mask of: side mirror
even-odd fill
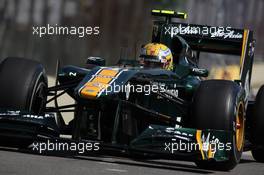
[[[101,66],[105,66],[105,59],[100,57],[88,57],[86,61],[86,64],[90,65],[88,64],[92,65]]]
[[[191,68],[190,70],[190,74],[195,76],[204,77],[208,77],[209,71],[206,69],[195,68]]]

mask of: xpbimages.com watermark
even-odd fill
[[[100,143],[96,142],[95,143],[83,142],[77,142],[79,143],[73,142],[61,142],[57,141],[53,142],[49,140],[46,142],[34,142],[32,146],[32,150],[37,152],[41,154],[41,153],[46,152],[77,152],[80,154],[82,154],[86,152],[97,151],[100,149]]]
[[[173,154],[180,151],[181,152],[186,152],[201,151],[201,150],[206,152],[210,150],[214,154],[218,151],[230,151],[232,148],[232,144],[230,143],[213,142],[211,143],[200,143],[202,144],[196,143],[190,143],[182,142],[181,140],[178,142],[169,142],[164,144],[164,150],[169,152],[172,154]]]
[[[58,26],[57,24],[53,26],[49,24],[45,25],[47,26],[33,26],[32,29],[32,34],[37,36],[42,37],[46,35],[74,35],[80,37],[78,38],[82,38],[86,36],[95,35],[99,35],[100,33],[100,27],[98,26],[85,26],[87,27],[81,26],[78,27],[74,26]]]
[[[152,93],[165,93],[178,97],[178,90],[176,89],[177,85],[175,84],[174,84],[172,89],[169,89],[165,84],[161,83],[145,84],[146,85],[137,84],[133,84],[127,83],[129,84],[121,85],[117,84],[114,82],[111,86],[107,86],[105,89],[105,91],[106,95],[111,93],[112,92],[116,93],[121,92],[123,92],[127,94],[132,93],[143,93],[143,94],[148,96],[149,95]],[[103,88],[105,87],[100,87]]]
[[[240,33],[235,31],[235,30],[230,27],[219,27],[201,26],[180,25],[178,26],[169,26],[165,27],[164,33],[165,35],[169,35],[172,37],[176,36],[177,35],[203,35],[208,36],[212,38],[222,38],[239,39],[243,37],[243,34]]]
[[[170,142],[165,142],[164,145],[164,151],[166,151],[172,154],[176,153],[177,152],[185,152],[202,151],[207,152],[209,151],[214,154],[219,151],[230,151],[232,148],[232,143],[230,142],[224,142],[226,143],[221,142],[219,138],[214,135],[210,133],[202,133],[201,131],[201,135],[197,134],[196,137],[197,142],[195,142],[191,141],[191,138],[195,137],[194,134],[185,132],[184,131],[180,131],[174,128],[170,127],[167,127],[165,131],[166,133],[173,134],[174,136],[171,140]]]

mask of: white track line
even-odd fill
[[[123,173],[128,172],[127,170],[115,169],[107,169],[109,168],[105,169],[108,171],[117,172]]]

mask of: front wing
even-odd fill
[[[3,145],[14,146],[11,144],[27,141],[34,141],[38,139],[42,139],[59,137],[59,130],[56,124],[55,117],[53,114],[46,114],[43,116],[37,115],[33,115],[27,112],[20,111],[6,110],[0,110],[0,132],[1,144]]]
[[[225,161],[229,159],[229,154],[232,150],[233,140],[233,133],[230,131],[214,130],[208,129],[204,130],[200,130],[189,128],[175,128],[159,125],[151,125],[137,137],[127,146],[110,143],[105,143],[102,141],[101,148],[107,150],[108,148],[127,149],[140,153],[148,153],[167,158],[191,160],[191,161],[198,160],[206,160]],[[56,124],[55,117],[53,114],[47,114],[43,116],[39,116],[20,111],[0,110],[0,131],[1,145],[8,140],[12,139],[14,140],[18,139],[18,141],[23,142],[27,140],[34,141],[41,139],[59,139],[59,130]],[[13,146],[12,144],[7,146]]]
[[[229,154],[232,150],[233,139],[233,135],[231,131],[214,130],[208,129],[204,130],[200,130],[188,128],[173,128],[165,126],[157,125],[150,125],[139,137],[132,141],[130,145],[131,149],[136,150],[140,152],[146,152],[158,154],[162,154],[168,156],[173,157],[177,159],[177,157],[186,159],[190,158],[200,160],[206,160],[225,161],[229,159]]]

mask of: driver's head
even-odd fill
[[[173,57],[171,51],[166,45],[158,43],[150,43],[142,47],[140,55],[140,58],[144,66],[144,67],[157,68],[162,68],[168,70],[173,70]]]

